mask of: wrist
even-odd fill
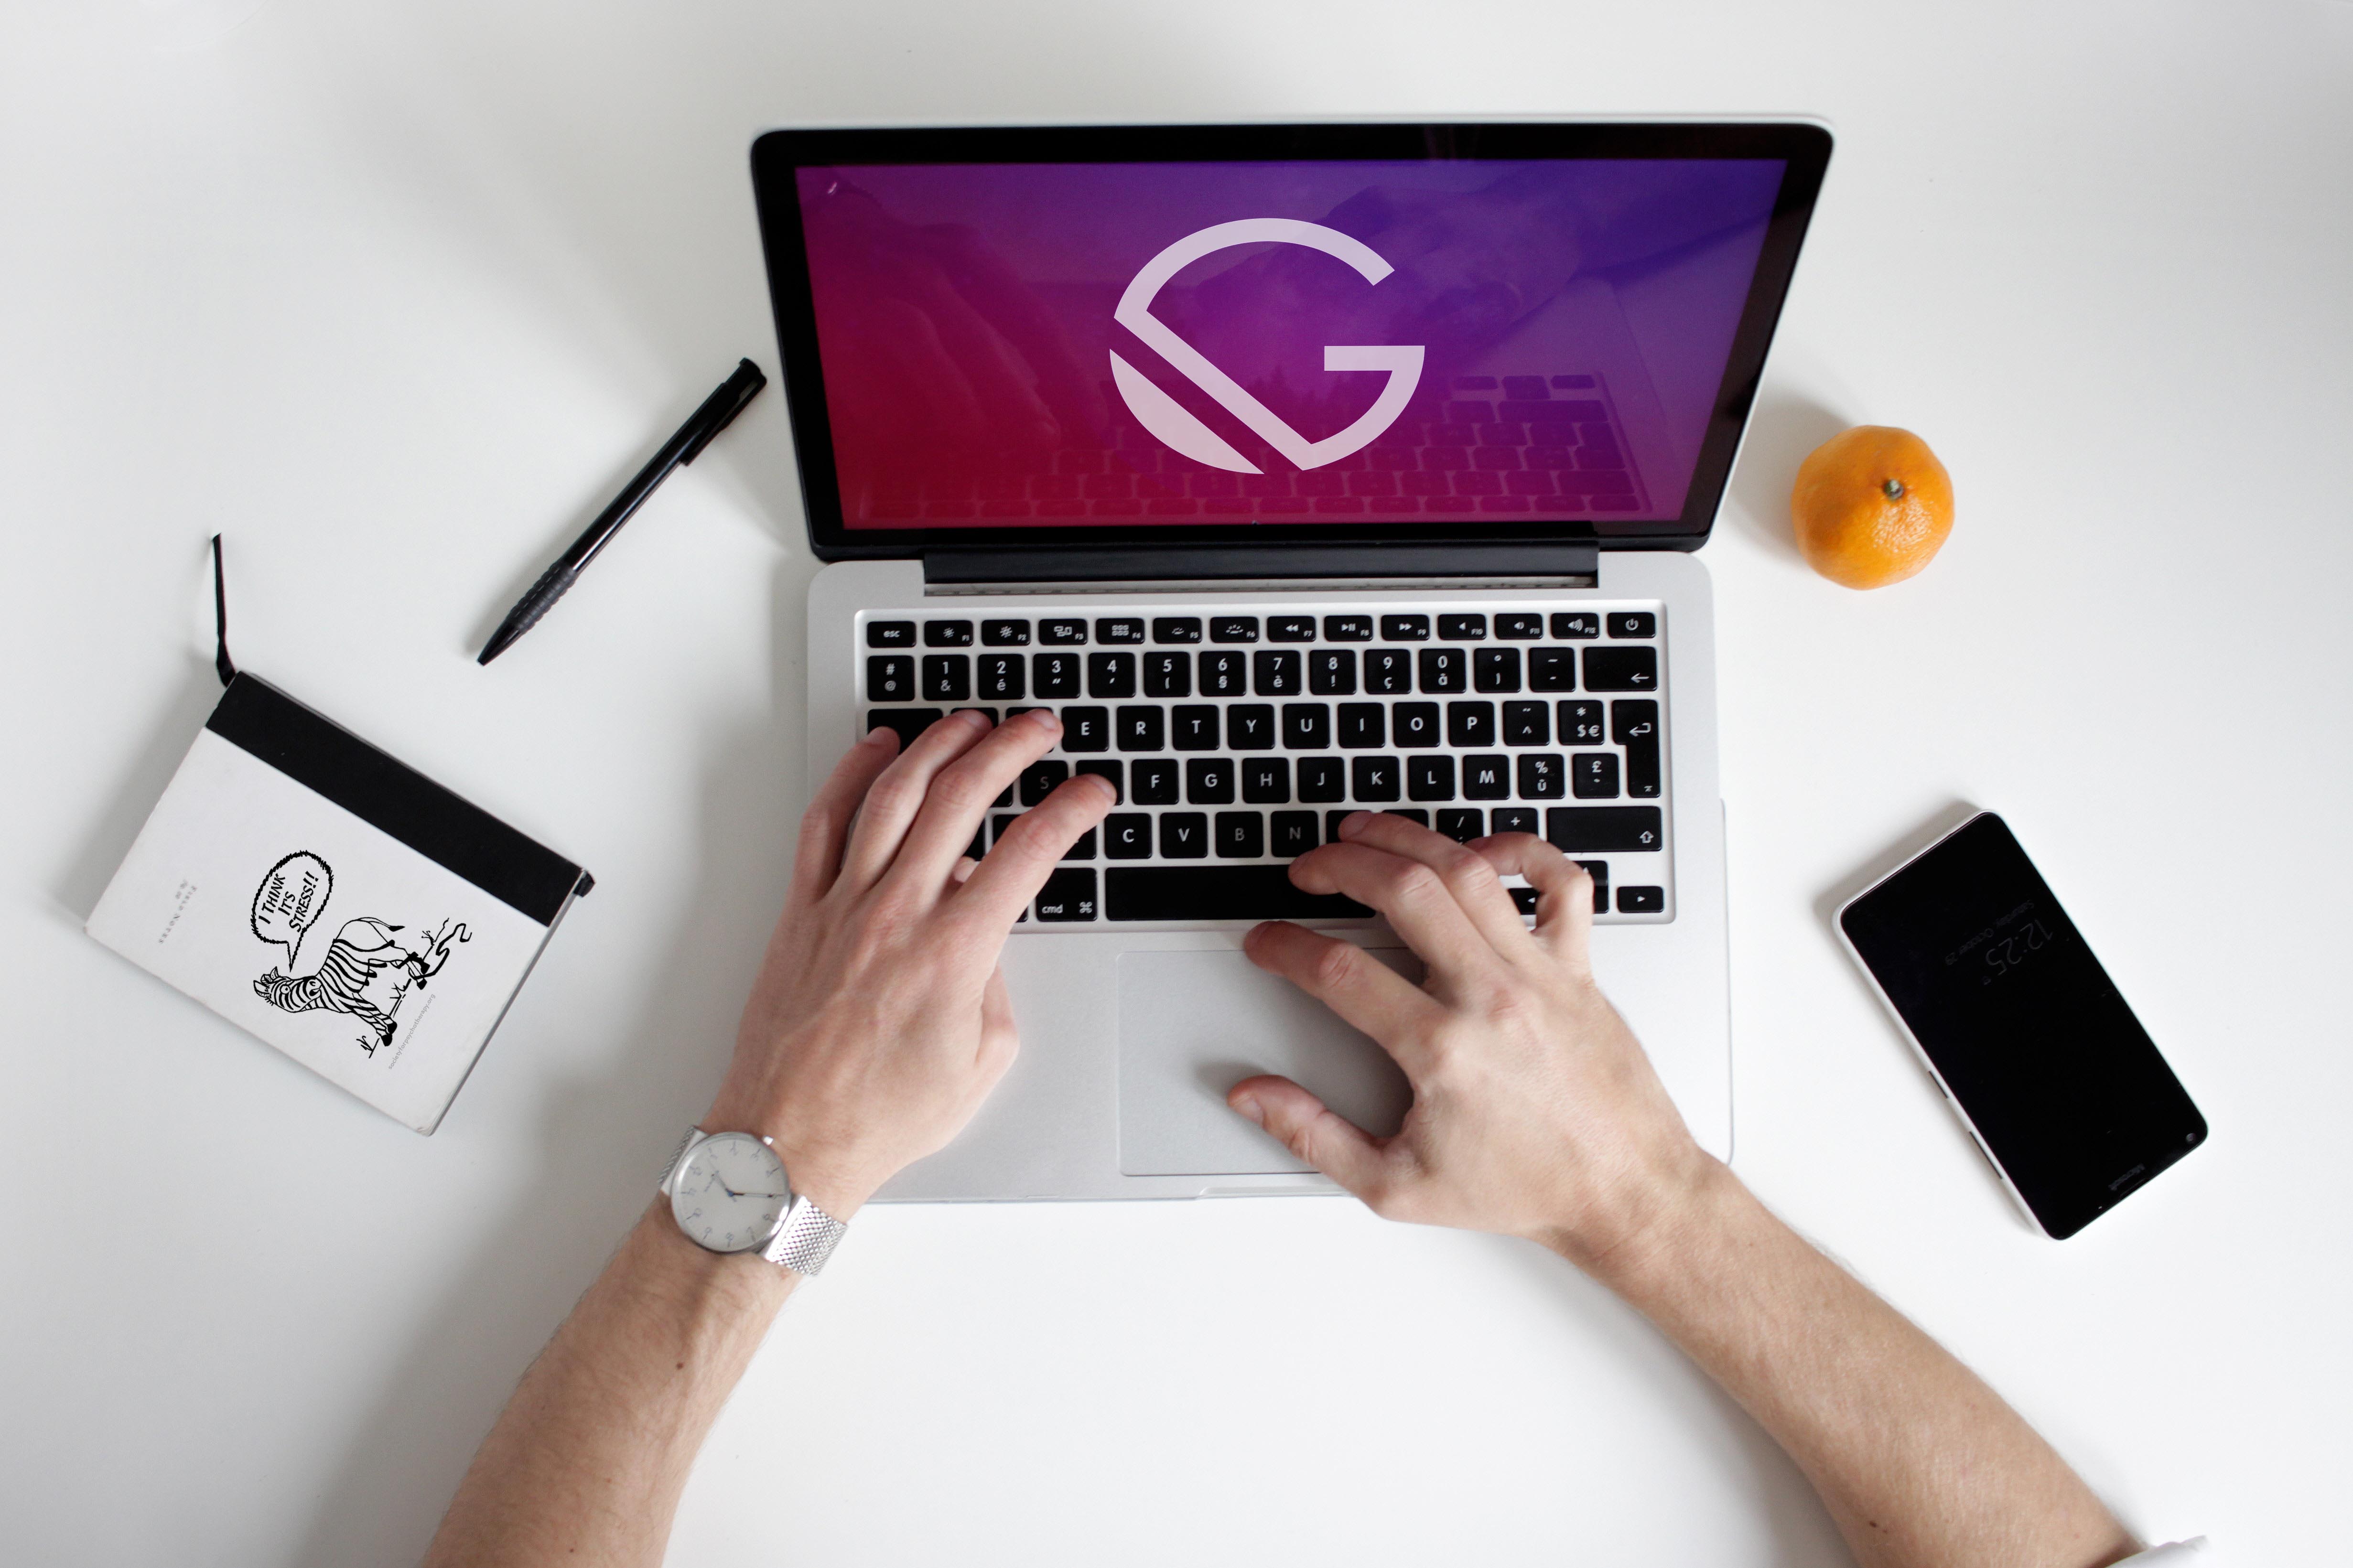
[[[1681,1265],[1694,1237],[1720,1224],[1747,1194],[1730,1169],[1694,1144],[1660,1171],[1629,1187],[1608,1207],[1609,1218],[1598,1224],[1591,1214],[1553,1226],[1536,1239],[1620,1295],[1632,1300]]]

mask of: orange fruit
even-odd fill
[[[1947,472],[1921,437],[1900,428],[1858,425],[1833,437],[1807,457],[1796,478],[1790,500],[1798,545],[1806,561],[1820,574],[1845,586],[1861,589],[1887,585],[1915,575],[1933,558],[1950,532],[1954,513],[1953,491]]]

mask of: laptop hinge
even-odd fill
[[[923,558],[928,595],[1094,592],[1113,585],[1133,591],[1174,592],[1278,581],[1307,589],[1368,588],[1586,587],[1596,584],[1599,549],[1593,544],[1511,544],[1451,547],[1412,545],[1296,546],[1282,545],[1018,550],[953,550],[926,552]]]

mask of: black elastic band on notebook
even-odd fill
[[[216,621],[216,668],[224,688],[233,681],[237,672],[229,654],[227,639],[227,617],[225,579],[222,549],[222,536],[216,532],[211,540],[215,582]]]

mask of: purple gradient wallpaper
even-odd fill
[[[846,525],[860,528],[1672,519],[1680,514],[1784,171],[1780,161],[1617,161],[878,165],[797,171],[821,363]]]

